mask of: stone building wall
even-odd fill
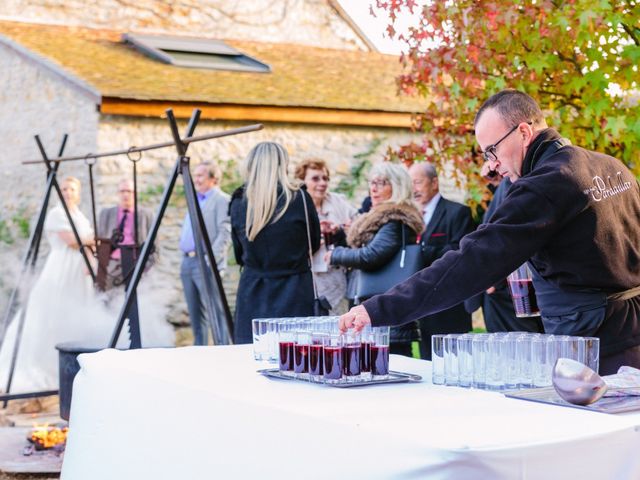
[[[2,149],[0,165],[0,314],[4,312],[7,291],[12,288],[15,275],[19,270],[27,240],[28,228],[42,201],[45,186],[46,172],[44,165],[22,165],[21,161],[42,159],[33,136],[39,135],[49,157],[56,157],[64,132],[69,134],[65,153],[96,151],[98,116],[95,100],[57,74],[37,64],[26,54],[20,54],[14,49],[0,43],[0,138]],[[86,170],[81,161],[61,165],[58,176],[75,175],[85,182]],[[84,208],[89,203],[86,189],[82,193]],[[46,255],[46,241],[44,243],[41,255]],[[52,195],[52,202],[57,202],[57,198]]]
[[[82,0],[3,0],[0,15],[5,18],[18,19],[29,22],[56,23],[102,28],[116,28],[123,31],[169,33],[225,39],[238,39],[297,44],[340,49],[366,49],[364,43],[330,5],[329,0],[183,0],[179,2],[162,0],[96,0],[89,2]]]

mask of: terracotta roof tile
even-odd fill
[[[376,53],[318,48],[299,45],[226,40],[233,47],[270,65],[273,73],[230,72],[178,67],[165,64],[147,57],[121,42],[121,32],[82,28],[8,22],[0,22],[0,34],[55,63],[93,87],[104,97],[114,97],[126,99],[299,107],[307,107],[395,112],[415,112],[420,110],[423,102],[413,98],[398,96],[395,80],[401,69],[398,57]]]

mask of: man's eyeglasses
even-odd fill
[[[498,141],[493,144],[488,146],[482,153],[484,161],[497,161],[497,157],[496,152],[498,145],[503,141],[518,128],[520,124],[518,124],[513,127],[502,137]],[[534,122],[528,121],[530,122],[526,122],[529,126]]]
[[[329,183],[330,177],[325,175],[321,176],[319,175],[315,175],[310,177],[310,180],[314,182],[318,182],[322,180]]]
[[[390,183],[389,180],[383,179],[379,180],[373,180],[369,181],[369,184],[370,188],[376,187],[377,188],[381,188],[391,184]]]

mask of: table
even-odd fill
[[[423,375],[424,383],[341,389],[301,382],[272,380],[255,373],[266,365],[253,361],[250,345],[121,351],[109,350],[79,356],[81,370],[75,380],[68,441],[62,472],[62,479],[136,479],[287,478],[500,479],[601,478],[640,479],[640,414],[612,415],[510,399],[498,393],[431,385],[429,362],[392,355],[391,369]]]

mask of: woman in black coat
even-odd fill
[[[242,268],[236,302],[234,340],[236,344],[252,343],[251,322],[252,318],[268,318],[306,316],[312,316],[314,296],[311,271],[309,265],[309,248],[303,195],[306,202],[312,251],[316,251],[320,244],[320,229],[318,217],[312,201],[307,192],[290,183],[287,176],[288,154],[281,145],[271,142],[262,142],[254,147],[245,160],[244,167],[245,184],[234,192],[229,206],[232,229],[232,239],[236,261]]]
[[[401,250],[403,234],[407,244],[416,243],[417,235],[424,230],[424,222],[421,214],[412,199],[413,195],[411,179],[406,169],[401,165],[384,162],[374,166],[369,175],[370,179],[369,184],[372,207],[370,211],[357,218],[348,230],[347,243],[352,248],[338,247],[327,254],[327,260],[333,265],[337,265],[370,271],[374,271],[386,265]],[[391,329],[390,352],[411,357],[411,342],[420,339],[416,322]],[[353,296],[356,287],[351,281],[347,291]],[[358,303],[367,299],[359,297]],[[358,279],[353,274],[351,279]]]

